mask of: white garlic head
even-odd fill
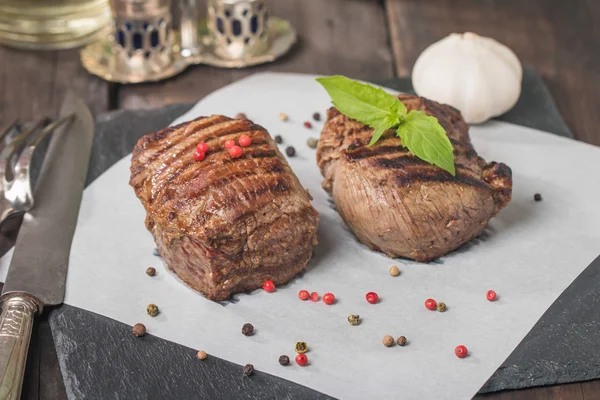
[[[467,123],[480,123],[505,113],[515,105],[520,95],[522,78],[522,66],[517,57],[509,48],[493,39],[470,33],[459,34],[455,33],[427,47],[419,57],[414,66],[412,75],[413,87],[418,95],[443,103],[448,104],[461,111]]]

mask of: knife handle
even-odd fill
[[[38,308],[35,302],[28,298],[19,296],[5,298],[2,303],[2,311],[0,317],[0,399],[7,400],[19,400],[21,392],[22,385],[29,344],[31,336],[34,317]]]

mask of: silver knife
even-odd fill
[[[4,287],[0,298],[2,309],[0,317],[0,400],[19,400],[34,316],[41,314],[45,306],[59,305],[63,302],[70,250],[87,173],[94,132],[93,118],[85,103],[70,92],[61,107],[61,116],[75,114],[75,118],[69,126],[54,132],[41,171],[35,193],[36,204],[32,210],[24,216]]]

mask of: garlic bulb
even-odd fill
[[[412,77],[414,89],[418,95],[443,103],[449,104],[460,111],[467,123],[480,123],[506,112],[515,105],[520,95],[522,76],[522,67],[516,55],[507,47],[493,39],[470,33],[459,34],[455,33],[427,47],[419,57],[414,65]]]

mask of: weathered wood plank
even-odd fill
[[[572,383],[574,384],[569,384],[545,387],[541,387],[521,390],[507,391],[476,396],[474,400],[576,400],[595,399],[600,398],[600,392],[596,391],[588,397],[584,397],[581,383]]]
[[[300,42],[292,52],[274,63],[241,70],[231,70],[200,66],[191,67],[183,74],[165,82],[122,87],[120,95],[121,106],[125,108],[139,108],[156,107],[167,103],[195,101],[223,86],[251,74],[263,71],[274,71],[328,74],[338,73],[358,78],[385,78],[393,76],[392,56],[389,46],[384,10],[380,2],[356,0],[286,0],[270,2],[272,14],[289,19],[298,31]],[[203,8],[207,2],[203,1]]]
[[[61,103],[63,97],[67,90],[72,89],[84,98],[92,111],[96,113],[107,110],[108,92],[106,83],[88,74],[80,64],[79,57],[77,51],[45,52],[28,52],[0,47],[0,127],[8,124],[17,118],[25,121],[46,116],[55,116]]]
[[[410,0],[385,0],[392,46],[398,75],[409,76],[418,55],[430,44],[453,32],[470,31],[497,39],[514,50],[524,64],[536,68],[545,79],[567,123],[578,139],[600,146],[600,136],[596,128],[600,123],[600,114],[596,112],[597,95],[600,91],[600,80],[597,72],[600,68],[600,54],[593,50],[600,47],[600,38],[596,22],[600,16],[600,2],[581,0],[566,2],[560,0],[538,1],[504,0],[432,0],[428,1]]]

